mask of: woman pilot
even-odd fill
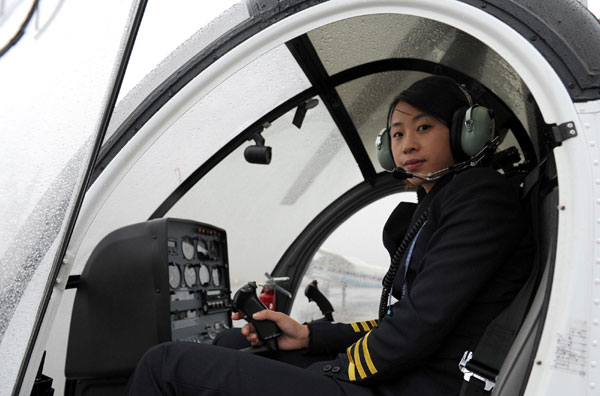
[[[519,199],[519,192],[501,174],[490,168],[470,165],[461,137],[465,114],[472,111],[469,94],[451,78],[432,76],[416,82],[397,97],[390,107],[387,130],[382,137],[389,145],[393,163],[408,182],[418,187],[419,203],[408,225],[406,206],[400,204],[390,216],[383,230],[383,241],[391,256],[400,255],[384,280],[383,307],[378,320],[347,324],[324,322],[301,324],[283,313],[269,310],[257,312],[254,319],[275,321],[283,333],[278,339],[279,360],[219,347],[181,342],[163,344],[150,349],[140,362],[129,384],[129,395],[266,395],[458,395],[463,379],[457,365],[465,351],[474,349],[489,323],[510,303],[527,279],[531,268],[534,248],[528,216]],[[260,343],[251,325],[247,324],[240,331],[253,346]],[[243,318],[242,313],[236,313],[234,319]]]

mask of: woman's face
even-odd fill
[[[392,114],[390,131],[392,152],[396,166],[403,168],[408,172],[424,177],[429,173],[445,169],[455,163],[450,148],[449,130],[446,125],[432,116],[404,102],[398,102]],[[407,179],[414,185],[422,185],[428,193],[436,182],[426,182],[415,178]]]

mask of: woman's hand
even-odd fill
[[[257,312],[253,315],[253,319],[258,320],[270,320],[276,323],[283,333],[277,339],[279,350],[294,350],[308,347],[309,337],[309,331],[308,326],[300,323],[283,313],[266,309],[262,311]],[[242,327],[241,332],[253,346],[262,344],[252,324],[248,323]],[[236,320],[241,319],[245,316],[241,312],[233,313],[232,319]]]

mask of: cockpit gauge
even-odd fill
[[[181,273],[179,269],[176,265],[172,264],[171,263],[168,267],[169,275],[169,286],[174,289],[180,287],[181,283]]]
[[[213,259],[217,259],[220,255],[219,249],[219,245],[217,241],[213,241],[210,245],[210,255]]]
[[[190,265],[186,265],[184,271],[184,280],[187,287],[191,287],[195,285],[197,281],[197,276],[196,271],[194,267]]]
[[[194,243],[192,239],[188,238],[184,238],[182,241],[182,248],[183,256],[188,260],[192,260],[194,256]]]
[[[176,239],[170,238],[167,242],[168,250],[168,254],[171,256],[176,256],[177,254],[177,243]]]
[[[213,268],[212,273],[213,286],[217,287],[220,286],[220,273],[219,268]]]
[[[198,258],[201,259],[208,259],[209,257],[209,252],[208,247],[206,241],[199,239],[197,243],[196,249],[198,254]]]
[[[201,284],[205,286],[209,284],[210,280],[210,273],[208,267],[205,265],[201,265],[199,268],[199,279]]]

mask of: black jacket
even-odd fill
[[[462,383],[462,375],[457,367],[464,350],[474,350],[487,325],[509,304],[528,277],[533,260],[534,247],[528,214],[521,204],[518,191],[500,174],[489,168],[473,168],[456,175],[450,175],[438,181],[431,191],[422,198],[411,220],[411,224],[429,207],[429,216],[416,241],[406,278],[408,293],[403,299],[400,294],[404,280],[404,268],[400,267],[394,280],[393,295],[400,300],[393,304],[391,315],[385,316],[381,322],[369,321],[349,324],[313,323],[309,325],[311,333],[309,352],[338,354],[334,360],[315,364],[311,368],[338,379],[343,387],[347,382],[369,386],[382,394],[407,395],[457,395]],[[407,230],[406,206],[399,206],[391,215],[384,229],[384,243],[392,255]]]

